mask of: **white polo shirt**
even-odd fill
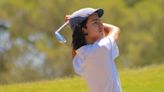
[[[94,44],[91,44],[83,46],[80,48],[76,50],[76,54],[73,60],[73,66],[76,73],[84,77],[84,78],[87,82],[89,88],[91,92],[122,92],[121,86],[116,67],[114,60],[119,54],[119,51],[116,43],[113,37],[109,36],[107,36],[100,40],[95,42]]]

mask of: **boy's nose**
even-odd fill
[[[103,23],[100,22],[98,26],[99,28],[103,28]]]

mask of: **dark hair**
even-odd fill
[[[78,24],[77,23],[77,27],[76,25],[74,31],[73,29],[72,40],[72,46],[74,50],[76,50],[81,47],[85,45],[86,45],[85,35],[88,35],[86,34],[85,34],[83,30],[82,29],[82,28],[86,28],[86,24],[88,19],[89,18],[85,19],[82,23]]]

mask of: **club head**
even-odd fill
[[[60,43],[66,43],[67,42],[65,38],[58,32],[55,32],[55,35],[57,39],[58,39]]]
[[[69,22],[70,21],[66,21],[61,27],[57,29],[58,30],[54,32],[56,33],[54,33],[56,37],[59,41],[61,43],[66,43],[67,42],[65,38],[59,33]]]

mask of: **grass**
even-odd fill
[[[123,90],[123,92],[164,92],[164,65],[154,65],[156,66],[151,66],[139,69],[126,69],[119,72],[120,77]],[[78,77],[77,76],[73,78],[66,78],[54,80],[44,81],[37,82],[21,83],[17,84],[1,85],[0,88],[0,92],[89,92],[87,87],[86,84],[85,80],[82,79],[84,78]]]

